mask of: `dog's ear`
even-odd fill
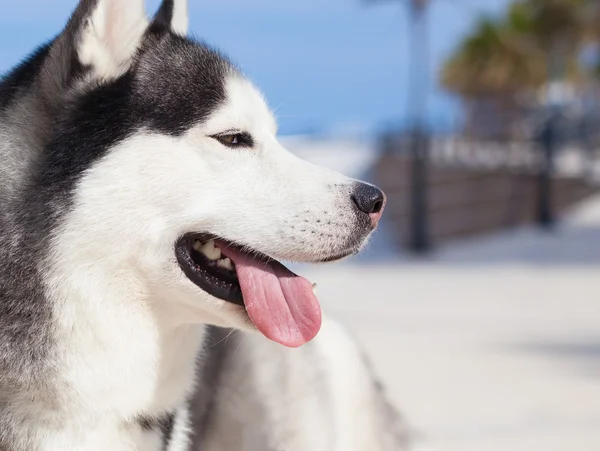
[[[125,72],[130,66],[132,59],[140,45],[148,24],[143,0],[82,0],[67,26],[66,33],[72,43],[77,58],[81,65],[90,69],[91,77],[95,79],[104,79],[116,77]]]
[[[170,29],[177,34],[184,36],[187,34],[189,21],[188,16],[188,0],[163,0],[163,1],[154,19],[154,21]]]

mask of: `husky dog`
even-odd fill
[[[321,311],[311,283],[277,261],[330,262],[357,253],[380,220],[387,199],[379,189],[312,165],[291,155],[277,142],[275,122],[258,90],[224,57],[203,44],[185,37],[188,19],[186,1],[165,1],[154,19],[148,20],[142,0],[81,0],[63,32],[7,75],[0,84],[0,451],[145,451],[172,450],[245,451],[398,450],[401,442],[388,409],[354,345],[337,326],[326,321],[322,334],[312,342],[322,326]]]

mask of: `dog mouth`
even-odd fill
[[[185,275],[195,284],[204,291],[218,299],[238,305],[244,306],[244,301],[235,265],[230,258],[224,255],[220,246],[215,245],[216,237],[205,234],[200,235],[189,235],[181,239],[176,246],[176,251],[179,263]],[[234,244],[229,242],[227,247],[233,248]]]
[[[250,319],[261,333],[271,340],[289,347],[298,347],[313,339],[320,330],[322,318],[319,303],[314,293],[313,284],[306,279],[295,274],[279,262],[259,252],[208,234],[189,234],[180,239],[176,245],[176,254],[179,265],[188,279],[202,290],[217,299],[243,307]]]

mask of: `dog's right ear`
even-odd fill
[[[89,69],[92,79],[108,79],[120,76],[130,67],[133,57],[140,46],[148,24],[143,0],[81,0],[75,12],[69,22],[63,36],[71,41],[71,46],[80,64]]]
[[[154,19],[154,21],[170,29],[177,34],[184,36],[187,34],[189,21],[188,16],[188,0],[163,0],[163,1]]]

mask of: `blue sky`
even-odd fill
[[[331,131],[342,133],[373,130],[390,123],[402,121],[405,116],[408,55],[407,38],[408,18],[403,4],[406,0],[392,1],[368,8],[358,0],[191,0],[191,33],[224,51],[259,86],[278,115],[283,134],[310,131]],[[428,106],[432,123],[450,125],[461,111],[458,103],[438,87],[435,71],[481,14],[496,14],[506,6],[509,0],[433,0],[430,14],[432,79],[428,81],[430,93]],[[3,15],[0,19],[0,71],[4,72],[40,43],[59,31],[75,4],[76,0],[3,0]],[[148,1],[149,11],[159,5],[159,0]]]

